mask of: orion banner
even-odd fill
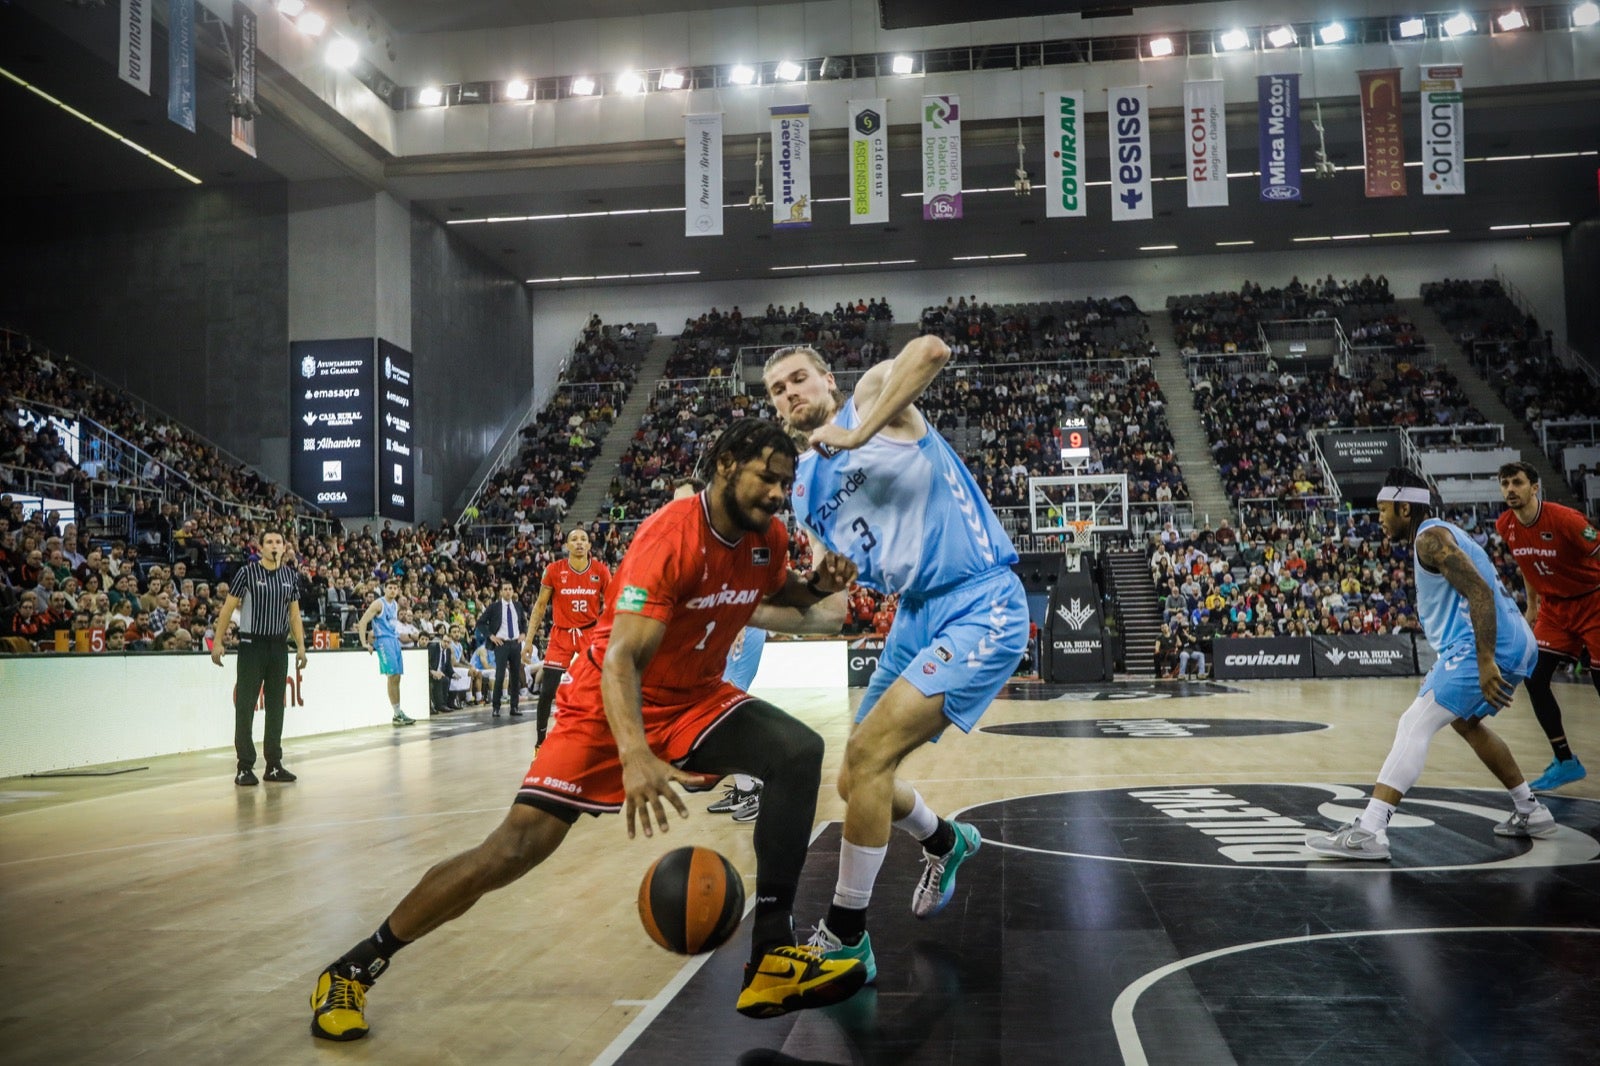
[[[1152,218],[1149,134],[1148,89],[1142,85],[1109,90],[1108,122],[1112,196],[1111,215],[1113,221],[1146,220]]]
[[[235,88],[239,103],[245,106],[250,116],[255,114],[257,43],[257,15],[241,0],[234,0],[234,45],[236,49],[235,64],[237,82]],[[231,144],[252,157],[257,156],[254,118],[234,114],[231,118]]]
[[[169,82],[168,103],[168,114],[171,121],[194,133],[196,128],[195,73],[195,0],[169,0],[168,51]]]
[[[1461,65],[1424,65],[1421,71],[1420,92],[1423,156],[1423,195],[1460,195],[1465,193],[1463,155],[1463,69]]]
[[[958,94],[922,97],[923,191],[923,220],[949,220],[963,218],[960,110],[960,99]]]
[[[887,223],[889,219],[889,205],[887,155],[886,99],[849,101],[850,185],[849,212],[851,224]]]
[[[119,77],[148,96],[151,92],[150,79],[151,0],[121,0],[118,51]]]
[[[1082,90],[1061,93],[1055,97],[1053,107],[1049,102],[1045,113],[1046,143],[1045,181],[1047,217],[1086,217],[1083,135],[1085,120],[1085,95]]]
[[[1260,199],[1265,202],[1297,201],[1301,200],[1299,74],[1270,74],[1258,76],[1258,96]]]
[[[1368,198],[1403,197],[1407,194],[1401,104],[1401,73],[1399,67],[1381,70],[1359,71],[1365,171],[1365,194]]]
[[[784,105],[771,108],[771,144],[774,168],[773,223],[775,228],[807,228],[812,220],[809,157],[810,126],[809,105]]]
[[[1190,208],[1228,206],[1226,124],[1223,82],[1219,80],[1185,81],[1184,90],[1183,127],[1185,131],[1185,165],[1187,177],[1187,203]]]
[[[689,237],[723,235],[722,176],[723,149],[722,138],[723,117],[720,113],[685,115],[685,192],[686,198],[685,235]]]

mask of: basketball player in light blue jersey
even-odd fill
[[[1378,496],[1379,522],[1390,541],[1412,544],[1418,610],[1426,638],[1439,656],[1423,682],[1417,698],[1400,718],[1396,736],[1365,811],[1355,820],[1329,835],[1308,837],[1306,844],[1313,851],[1338,858],[1382,861],[1391,858],[1386,828],[1397,806],[1421,776],[1431,739],[1446,726],[1452,726],[1508,790],[1515,809],[1509,819],[1493,827],[1498,836],[1526,838],[1549,837],[1558,831],[1553,815],[1532,793],[1510,750],[1484,721],[1511,703],[1515,687],[1532,672],[1539,653],[1535,637],[1484,551],[1459,527],[1434,517],[1433,494],[1423,479],[1406,468],[1393,468]]]
[[[403,672],[402,651],[397,632],[399,581],[391,580],[384,584],[382,594],[374,599],[359,620],[357,629],[361,644],[370,652],[376,651],[381,674],[386,677],[388,694],[393,713],[392,724],[398,726],[414,724],[414,720],[404,713],[400,705],[400,683]],[[370,636],[368,630],[369,623],[372,627]]]
[[[951,350],[936,336],[922,336],[908,343],[895,358],[868,369],[847,401],[838,391],[825,361],[811,348],[781,349],[767,363],[763,381],[782,421],[812,446],[798,461],[792,499],[797,518],[821,544],[856,563],[859,583],[882,593],[899,593],[900,605],[847,746],[837,787],[847,803],[836,894],[812,944],[827,955],[862,959],[872,980],[876,969],[866,928],[866,912],[893,826],[923,843],[925,869],[911,899],[913,914],[924,919],[941,911],[953,895],[956,869],[982,845],[976,828],[937,817],[914,788],[894,776],[903,758],[953,724],[969,732],[1019,664],[1027,645],[1029,619],[1022,583],[1010,567],[1018,558],[1012,543],[959,457],[914,405],[948,361]]]

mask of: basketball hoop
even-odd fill
[[[1074,519],[1064,523],[1071,532],[1065,538],[1065,554],[1068,569],[1077,570],[1081,553],[1089,544],[1091,534],[1089,532],[1094,525],[1093,519]]]

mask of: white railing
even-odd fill
[[[1405,427],[1405,432],[1419,449],[1425,448],[1480,449],[1505,446],[1505,428],[1503,424],[1491,423],[1454,425]]]
[[[1570,446],[1600,443],[1600,419],[1581,419],[1553,419],[1541,421],[1535,424],[1541,450],[1553,459],[1562,450]]]
[[[1310,495],[1296,498],[1260,497],[1241,498],[1236,504],[1240,528],[1256,528],[1279,524],[1285,517],[1292,523],[1304,523],[1313,528],[1319,527],[1330,528],[1337,525],[1341,511],[1341,500],[1337,495]]]

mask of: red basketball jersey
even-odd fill
[[[746,532],[733,544],[726,541],[712,528],[704,494],[669,503],[641,524],[616,573],[604,613],[587,646],[577,655],[557,696],[563,709],[603,715],[600,687],[601,668],[617,612],[640,614],[666,624],[666,633],[642,680],[644,715],[648,722],[654,708],[683,706],[717,693],[731,645],[763,599],[779,591],[785,583],[788,533],[775,517],[764,532]]]
[[[542,577],[542,586],[552,590],[551,601],[551,624],[553,629],[583,629],[598,621],[604,609],[606,592],[612,576],[605,564],[591,556],[584,571],[575,570],[567,559],[558,560],[548,565]]]
[[[1579,511],[1556,503],[1542,502],[1534,523],[1525,526],[1510,509],[1497,518],[1496,527],[1529,584],[1544,598],[1572,598],[1586,595],[1600,587],[1600,560],[1594,556],[1600,548],[1600,534]]]

